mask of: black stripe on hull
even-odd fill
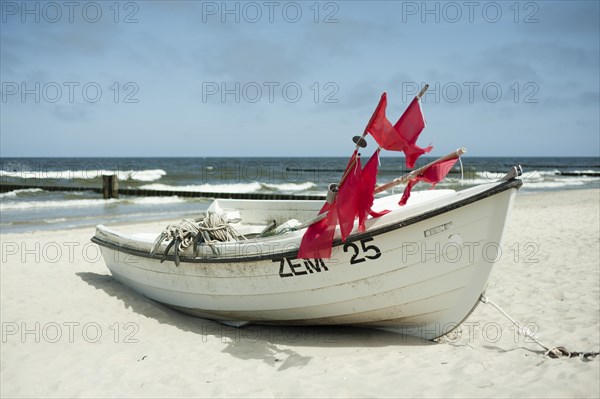
[[[390,232],[454,210],[485,199],[511,189],[519,189],[523,184],[520,179],[512,179],[496,185],[490,189],[447,205],[389,225],[361,233],[354,234],[348,237],[346,242],[352,242],[361,240]],[[193,263],[237,263],[254,262],[285,258],[293,258],[297,257],[298,250],[292,250],[290,251],[239,257],[215,258],[192,258],[180,257],[180,262]],[[95,244],[124,253],[144,258],[156,259],[159,260],[163,258],[163,254],[157,254],[150,256],[149,252],[123,246],[111,242],[105,241],[94,236],[91,240]],[[343,244],[340,238],[333,241],[333,247],[339,246]],[[165,258],[173,263],[175,259],[174,255],[169,255]]]

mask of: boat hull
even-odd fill
[[[406,211],[395,211],[368,224],[365,233],[355,232],[344,242],[336,238],[331,259],[296,259],[297,250],[303,231],[288,235],[288,240],[275,248],[276,241],[242,243],[220,257],[183,257],[178,267],[170,258],[161,263],[161,255],[149,256],[149,243],[114,233],[100,226],[92,241],[100,245],[106,265],[116,279],[147,297],[184,312],[232,325],[242,325],[247,323],[301,325],[348,325],[381,328],[427,339],[433,339],[445,335],[463,322],[473,310],[486,287],[493,265],[497,261],[508,212],[521,181],[512,180],[458,193]]]

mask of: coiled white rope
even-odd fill
[[[214,244],[218,242],[236,241],[241,238],[246,239],[243,235],[237,232],[229,223],[226,217],[220,214],[213,212],[207,212],[204,217],[191,220],[184,220],[167,226],[154,242],[150,253],[152,257],[157,251],[164,240],[171,240],[164,252],[161,263],[165,260],[170,249],[174,246],[175,264],[179,266],[179,253],[194,245],[194,256],[197,255],[198,244],[201,242],[208,244],[215,255],[219,255],[218,249]]]

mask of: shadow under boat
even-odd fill
[[[125,286],[109,275],[87,272],[80,272],[75,274],[89,285],[123,302],[125,306],[136,313],[156,320],[160,323],[173,326],[183,331],[198,334],[203,341],[218,339],[229,346],[223,351],[242,359],[249,357],[247,349],[241,348],[246,344],[259,344],[265,346],[264,355],[271,358],[275,352],[289,351],[289,349],[274,349],[274,345],[305,347],[364,347],[407,346],[431,346],[439,343],[412,336],[376,329],[338,325],[330,326],[297,326],[252,324],[242,327],[232,327],[210,320],[188,315],[150,299]]]

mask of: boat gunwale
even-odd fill
[[[351,235],[347,238],[345,242],[338,238],[333,241],[332,247],[340,246],[347,243],[362,240],[390,232],[454,210],[471,204],[511,189],[519,189],[523,183],[521,179],[513,178],[512,179],[500,182],[489,189],[443,206],[394,223],[363,232],[359,232]],[[180,262],[191,263],[234,263],[257,262],[268,260],[279,260],[283,258],[296,258],[298,253],[298,249],[281,252],[263,254],[233,257],[190,257],[180,256]],[[93,235],[91,242],[109,249],[130,255],[151,259],[163,260],[164,254],[156,254],[152,255],[148,252],[143,250],[132,248],[101,239]],[[175,255],[167,255],[164,259],[170,261],[175,261]]]

